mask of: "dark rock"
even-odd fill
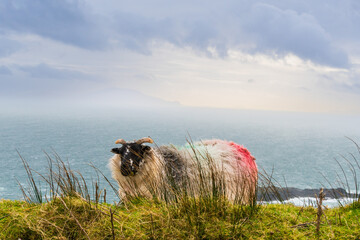
[[[259,200],[266,201],[281,200],[279,201],[287,200],[291,198],[302,197],[314,197],[319,195],[320,189],[302,189],[290,187],[286,188],[271,187],[267,188],[261,187],[258,189],[257,198]],[[326,198],[330,198],[337,199],[346,197],[353,198],[357,197],[356,194],[348,193],[345,189],[341,188],[324,188],[323,190]]]

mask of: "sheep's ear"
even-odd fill
[[[114,148],[110,151],[115,154],[120,154],[120,148]]]
[[[145,152],[149,152],[151,149],[151,147],[147,146],[143,146],[142,150]]]

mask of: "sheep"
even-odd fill
[[[115,154],[110,160],[110,168],[112,173],[112,177],[116,180],[119,186],[119,195],[124,200],[129,196],[135,196],[140,195],[148,198],[155,196],[161,198],[166,191],[171,191],[175,188],[184,187],[184,182],[186,182],[187,189],[192,189],[194,197],[200,195],[201,190],[207,189],[209,192],[214,185],[209,184],[205,187],[199,183],[210,183],[216,177],[219,186],[224,186],[224,195],[231,201],[239,200],[237,201],[244,204],[249,204],[254,199],[257,182],[257,175],[258,171],[255,159],[247,149],[233,142],[218,139],[208,140],[192,143],[179,147],[168,145],[153,148],[143,143],[154,143],[150,136],[136,141],[128,142],[122,139],[116,140],[115,144],[122,144],[121,148],[114,148],[110,151]],[[209,180],[201,182],[201,178]]]

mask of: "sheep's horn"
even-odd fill
[[[149,143],[153,143],[154,141],[149,137],[145,137],[136,141],[136,144]]]
[[[115,141],[115,144],[126,144],[126,141],[122,139],[119,139]]]

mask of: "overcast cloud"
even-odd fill
[[[278,0],[260,1],[241,0],[213,1],[158,1],[65,0],[2,0],[0,4],[0,75],[7,76],[0,80],[3,95],[10,92],[14,95],[24,92],[62,92],[67,95],[72,92],[114,87],[130,88],[152,96],[189,105],[215,106],[207,100],[217,93],[221,99],[219,107],[300,110],[298,102],[303,102],[303,111],[311,93],[322,98],[321,102],[325,105],[328,91],[339,94],[352,101],[360,95],[359,84],[359,73],[360,51],[358,45],[360,38],[360,3],[355,0],[337,1],[333,0],[309,1]],[[240,96],[244,88],[251,92],[245,104],[231,105],[232,101],[245,102]],[[278,99],[293,98],[294,106],[274,106],[281,103]],[[196,102],[196,95],[205,101]],[[294,92],[288,96],[281,91]],[[234,97],[229,99],[230,91]],[[265,89],[272,92],[261,91]]]
[[[49,66],[49,65],[43,63],[38,65],[30,66],[19,66],[18,68],[23,71],[27,73],[30,77],[34,78],[45,79],[59,79],[66,80],[83,79],[87,79],[91,78],[91,77],[78,71],[63,69],[57,69]]]
[[[36,0],[29,1],[23,0],[5,0],[0,2],[0,26],[5,33],[20,33],[22,34],[31,33],[63,42],[69,44],[84,48],[95,49],[102,48],[106,43],[107,39],[101,31],[101,26],[97,27],[94,22],[97,19],[93,19],[83,11],[81,2],[75,1],[70,1],[52,0],[48,1]]]
[[[3,75],[11,75],[12,73],[10,69],[8,67],[4,66],[0,66],[0,74]]]
[[[7,38],[6,37],[1,35],[1,31],[0,33],[0,58],[8,56],[15,52],[20,48],[21,48],[21,44],[20,44],[16,41],[11,40]]]
[[[127,10],[125,1],[120,4],[114,1],[114,7],[102,12],[97,12],[97,8],[102,2],[91,5],[84,1],[61,1],[57,0],[45,1],[5,0],[0,3],[0,27],[4,33],[31,33],[83,48],[94,49],[102,49],[113,44],[146,54],[150,54],[149,44],[153,41],[166,41],[181,47],[187,46],[206,51],[211,47],[216,48],[218,54],[222,56],[230,49],[239,48],[245,51],[255,51],[267,54],[278,54],[283,55],[292,53],[302,58],[316,63],[338,67],[348,67],[348,54],[342,49],[340,44],[334,39],[338,33],[349,34],[353,29],[357,38],[359,30],[354,24],[359,18],[359,4],[349,1],[342,1],[341,5],[334,1],[317,1],[314,5],[304,4],[290,3],[284,6],[283,1],[270,1],[265,4],[260,1],[224,1],[221,5],[202,1],[196,4],[188,1],[160,6],[166,2],[159,1],[158,5],[146,3],[142,1],[136,1],[137,8],[130,4]],[[339,27],[338,16],[343,25]],[[355,43],[355,39],[345,39]],[[323,12],[324,7],[330,12]],[[179,14],[175,13],[179,6]],[[146,14],[142,9],[147,8]],[[350,15],[344,16],[345,12]]]

